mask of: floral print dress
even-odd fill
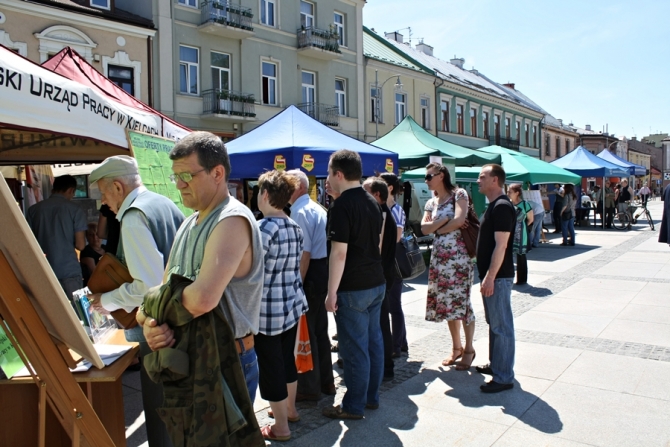
[[[468,253],[459,228],[449,233],[434,237],[429,269],[428,288],[426,311],[426,320],[438,322],[445,320],[463,320],[465,324],[470,324],[475,318],[471,300],[471,292],[474,276],[474,265]],[[453,220],[455,213],[455,202],[464,198],[468,200],[467,192],[463,189],[458,188],[453,192],[454,196],[439,206],[437,196],[426,202],[425,211],[430,212],[434,221],[446,216]]]

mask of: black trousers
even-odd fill
[[[528,276],[527,255],[525,254],[517,254],[517,284],[523,284],[527,283]]]
[[[382,302],[380,314],[380,325],[382,334],[384,350],[384,377],[390,378],[394,376],[394,364],[392,356],[393,352],[393,340],[390,323],[390,292],[391,286],[388,282],[386,285],[386,290],[384,298]]]
[[[616,207],[612,207],[608,208],[605,208],[606,216],[606,227],[609,228],[612,226],[615,211]]]
[[[554,206],[552,213],[552,218],[555,226],[555,230],[557,231],[561,231],[562,230],[561,221],[561,217],[560,217],[562,206],[562,202],[557,202]]]

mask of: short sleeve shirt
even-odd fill
[[[397,227],[402,228],[406,227],[405,226],[406,220],[406,216],[404,211],[402,207],[397,203],[391,208],[391,212],[395,221]]]
[[[480,222],[480,229],[477,242],[477,265],[480,279],[484,278],[488,271],[496,244],[495,239],[495,232],[506,232],[510,234],[505,251],[505,255],[501,266],[495,278],[514,278],[515,274],[513,260],[513,238],[516,221],[516,212],[514,206],[506,195],[502,195],[490,203]]]
[[[347,251],[344,270],[338,292],[364,290],[370,289],[381,285],[385,283],[379,247],[382,224],[382,211],[376,200],[361,187],[356,187],[343,192],[339,198],[333,202],[328,218],[328,241],[333,242],[347,243]]]

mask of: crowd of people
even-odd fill
[[[333,312],[346,391],[340,404],[323,408],[323,416],[335,419],[362,419],[366,411],[378,409],[381,381],[393,378],[393,361],[409,350],[401,301],[403,281],[395,266],[395,251],[406,225],[406,215],[395,199],[403,190],[397,175],[387,173],[361,181],[363,171],[359,154],[348,150],[336,151],[330,158],[325,192],[332,197],[328,211],[309,198],[309,180],[302,171],[270,171],[259,177],[252,210],[229,194],[228,181],[232,167],[223,141],[209,132],[194,132],[178,142],[170,154],[174,181],[185,206],[195,211],[187,219],[170,199],[149,191],[142,183],[135,158],[118,155],[107,159],[88,177],[108,209],[98,225],[88,225],[82,211],[69,200],[73,195],[72,178],[56,178],[52,198],[29,209],[28,220],[67,294],[83,286],[82,264],[90,273],[104,251],[101,238],[113,245],[113,222],[120,224],[115,252],[134,280],[111,292],[89,295],[91,306],[102,313],[137,310],[137,327],[125,331],[128,341],[139,341],[142,358],[142,392],[149,446],[166,446],[185,433],[204,444],[228,437],[246,445],[264,445],[264,440],[290,440],[292,423],[301,420],[295,401],[320,399],[322,395],[336,395],[326,312]],[[480,388],[489,394],[510,389],[514,383],[514,330],[510,298],[515,274],[513,256],[525,266],[525,248],[533,243],[535,232],[532,204],[521,200],[521,185],[512,185],[509,198],[504,192],[505,172],[499,165],[485,165],[476,183],[490,204],[481,219],[476,260],[491,342],[488,363],[475,369],[493,378]],[[425,180],[435,196],[426,204],[421,226],[423,232],[435,234],[428,277],[426,320],[437,322],[447,320],[453,348],[441,364],[463,371],[470,369],[476,357],[473,344],[475,319],[471,298],[476,264],[468,253],[461,230],[467,223],[468,193],[454,185],[446,167],[431,162]],[[298,374],[295,358],[297,326],[305,314],[314,368]],[[260,427],[252,411],[257,388],[270,405],[271,425]],[[226,408],[202,404],[202,386],[219,396]],[[524,284],[528,274],[520,266],[516,283]],[[226,416],[236,413],[245,423],[236,425]],[[221,359],[218,365],[204,367],[211,358]],[[171,364],[181,358],[186,370]],[[79,264],[73,248],[83,252]],[[165,319],[154,312],[167,308]]]

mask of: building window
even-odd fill
[[[276,0],[261,0],[260,12],[261,14],[260,23],[265,25],[275,27],[275,22]],[[197,0],[190,0],[195,2]]]
[[[566,154],[570,152],[570,140],[566,139],[565,142],[565,152]]]
[[[449,132],[449,102],[445,100],[441,101],[441,128],[443,132]]]
[[[510,118],[505,118],[505,137],[508,139],[512,138],[511,137],[511,125]]]
[[[262,103],[268,105],[277,105],[277,64],[269,62],[262,62]]]
[[[335,94],[336,104],[338,108],[338,112],[340,116],[346,116],[346,91],[345,89],[346,85],[346,81],[342,79],[335,79]]]
[[[338,42],[340,46],[346,46],[345,37],[345,18],[343,14],[335,12],[334,15],[334,24],[335,30],[338,35]]]
[[[470,107],[470,117],[471,135],[475,137],[479,136],[478,135],[477,128],[477,110],[478,109]]]
[[[482,112],[483,130],[483,137],[487,139],[489,138],[489,112]]]
[[[499,139],[500,135],[500,115],[495,114],[494,117],[494,135],[496,139]]]
[[[315,91],[316,91],[315,80],[315,74],[310,72],[302,71],[302,102],[312,104],[316,102]]]
[[[212,88],[219,90],[231,90],[230,75],[230,55],[216,52],[211,52]]]
[[[529,125],[526,123],[525,125],[524,123],[525,141],[525,145],[528,146],[530,145],[529,132]]]
[[[550,156],[550,135],[548,134],[546,134],[545,141],[545,154],[546,156]]]
[[[184,93],[197,95],[199,91],[198,83],[199,59],[199,50],[196,48],[179,45],[180,55],[179,69],[180,75],[180,92]]]
[[[406,94],[395,93],[395,125],[399,124],[406,116]]]
[[[537,148],[537,126],[535,125],[534,124],[532,129],[533,135],[533,147],[536,148]]]
[[[111,0],[90,0],[90,5],[97,8],[109,10],[111,9]]]
[[[314,4],[303,0],[300,0],[300,14],[301,26],[305,28],[314,28]]]
[[[191,7],[196,8],[198,7],[197,0],[179,0],[178,3],[183,5]]]
[[[372,87],[370,91],[371,103],[370,101],[371,118],[371,122],[382,122],[381,103],[381,91],[379,91],[379,99],[378,96],[378,88]],[[377,109],[379,104],[379,110]],[[378,118],[378,121],[375,119]],[[379,114],[379,116],[376,115]]]
[[[421,121],[421,125],[424,129],[428,129],[430,128],[429,123],[429,115],[430,117],[429,108],[429,99],[427,98],[421,98],[420,101],[420,105],[421,109],[420,113]]]
[[[456,105],[457,119],[457,133],[460,134],[464,134],[464,123],[463,110],[463,106],[459,104]]]
[[[519,121],[515,121],[515,138],[520,144],[521,142],[521,136],[520,127],[520,123]]]
[[[556,158],[558,158],[561,156],[560,149],[560,138],[558,135],[556,138]]]
[[[125,67],[110,65],[108,65],[108,72],[107,76],[112,82],[125,91],[130,94],[134,96],[134,77],[133,68],[129,67]]]

